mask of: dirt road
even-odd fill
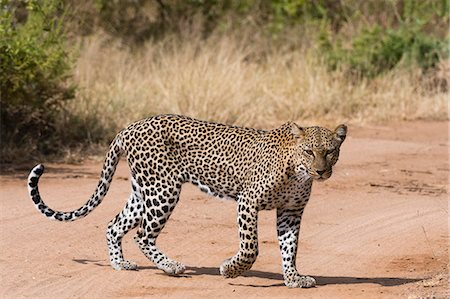
[[[87,218],[71,223],[50,222],[37,212],[28,197],[26,189],[26,176],[31,165],[10,170],[4,168],[0,177],[0,251],[0,298],[49,298],[176,297],[181,298],[216,297],[233,298],[416,298],[424,296],[450,297],[448,281],[448,186],[449,163],[448,123],[409,122],[384,126],[365,127],[349,126],[349,136],[341,150],[341,157],[331,179],[323,183],[315,183],[311,199],[305,211],[301,229],[301,239],[297,261],[300,272],[316,277],[317,287],[310,289],[289,289],[283,285],[280,256],[276,236],[274,211],[260,212],[259,225],[260,254],[252,269],[234,280],[220,277],[218,267],[224,259],[233,255],[239,246],[235,220],[235,202],[213,199],[189,185],[184,186],[180,202],[158,241],[160,247],[170,256],[186,264],[188,269],[182,277],[170,277],[156,269],[140,252],[132,238],[134,233],[127,234],[123,242],[125,258],[138,262],[140,271],[115,271],[109,266],[105,236],[106,225],[123,206],[130,190],[126,162],[121,162],[108,195],[102,204]],[[40,183],[41,195],[51,207],[63,210],[71,210],[82,205],[95,188],[102,162],[92,160],[79,165],[48,164]]]

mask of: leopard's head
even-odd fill
[[[321,181],[328,179],[332,173],[332,168],[337,162],[339,155],[340,147],[345,139],[347,132],[347,126],[343,124],[339,125],[334,131],[329,130],[325,128],[316,126],[310,127],[301,127],[295,124],[292,124],[292,132],[296,139],[296,164],[305,168],[307,173],[314,179]]]

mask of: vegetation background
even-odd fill
[[[292,119],[301,124],[317,123],[334,125],[343,122],[353,123],[423,119],[448,120],[450,67],[449,60],[449,20],[450,0],[221,0],[87,0],[0,0],[0,96],[1,100],[0,163],[54,157],[77,157],[103,150],[120,128],[135,120],[161,113],[177,113],[208,120],[267,128]]]

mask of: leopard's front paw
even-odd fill
[[[284,282],[286,286],[288,286],[290,288],[308,288],[315,287],[316,283],[315,279],[313,277],[307,276],[300,276],[300,275],[293,278],[285,278]]]
[[[167,274],[170,275],[178,275],[184,273],[186,269],[186,267],[182,264],[176,261],[170,260],[166,260],[168,261],[161,262],[160,264],[156,265]]]
[[[231,263],[231,259],[228,259],[224,261],[220,267],[220,273],[223,277],[228,278],[234,278],[240,275],[240,274],[244,271],[237,268]]]

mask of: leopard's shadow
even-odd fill
[[[340,276],[318,276],[312,275],[316,280],[317,286],[349,284],[376,284],[387,287],[394,286],[398,286],[423,280],[424,278],[417,278],[385,277],[362,277]],[[262,285],[250,284],[234,283],[230,280],[229,284],[236,286],[240,286],[261,287],[261,288],[270,287],[284,286],[282,274],[264,271],[250,270],[242,274],[243,277],[253,277],[274,280],[280,282],[275,284],[260,284]],[[219,267],[199,267],[187,266],[184,274],[173,277],[176,278],[187,278],[204,275],[209,276],[220,276]],[[97,260],[73,259],[73,261],[83,264],[89,264],[102,267],[110,267],[110,265]],[[167,275],[160,271],[154,266],[140,266],[138,270],[158,270],[157,275]]]
[[[312,275],[316,280],[317,286],[337,284],[360,284],[365,283],[376,284],[387,287],[392,286],[396,286],[419,281],[423,280],[422,278],[416,279],[410,278],[388,277],[356,277],[334,276],[318,276]],[[238,286],[267,287],[284,286],[282,274],[270,272],[254,270],[248,270],[241,275],[244,277],[254,277],[275,280],[280,281],[280,283],[268,285],[241,284],[229,283]],[[213,267],[187,267],[185,274],[193,276],[198,275],[209,275],[220,276],[219,268]]]

